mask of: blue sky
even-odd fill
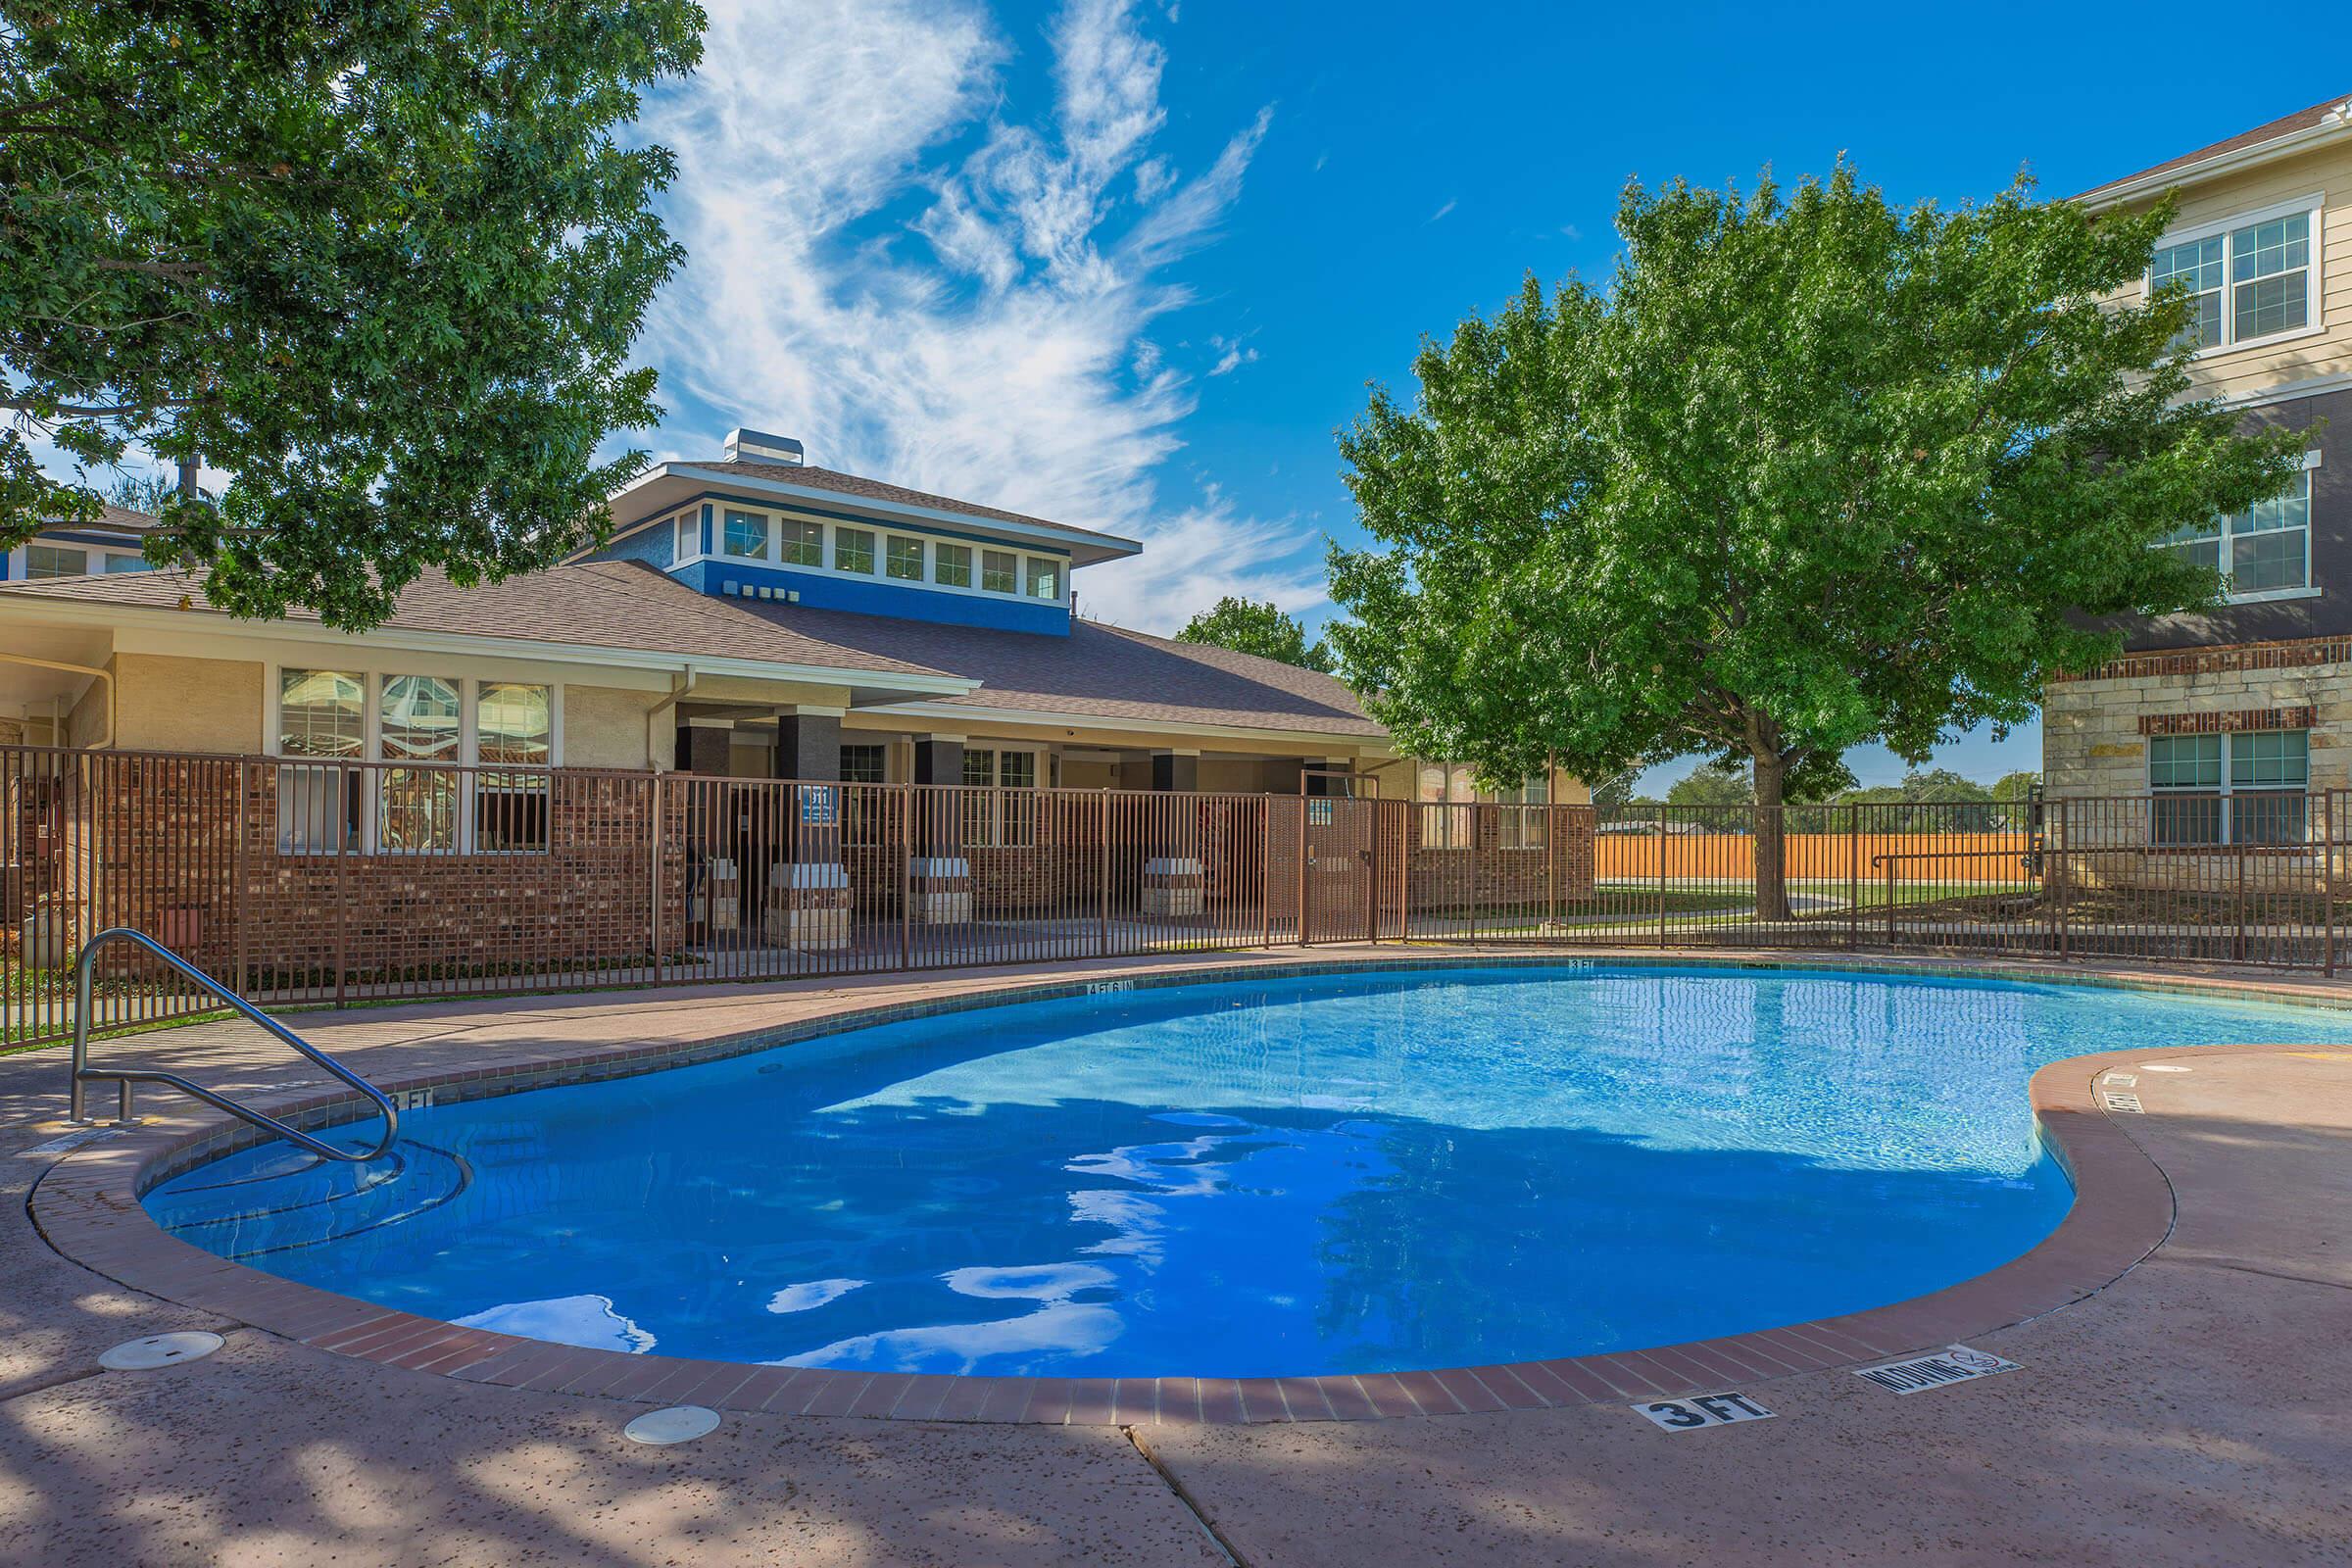
[[[646,341],[673,416],[653,440],[658,456],[707,451],[736,422],[801,435],[814,461],[1145,537],[1145,559],[1080,579],[1089,612],[1164,631],[1226,591],[1266,596],[1320,621],[1324,540],[1357,538],[1331,435],[1362,408],[1366,381],[1403,382],[1418,339],[1506,300],[1524,274],[1606,276],[1615,198],[1628,175],[1712,182],[1823,171],[1841,150],[1899,200],[1984,198],[2030,165],[2049,195],[2071,192],[2347,89],[2341,63],[2327,49],[2266,50],[2258,79],[2201,70],[2210,7],[1971,9],[1845,8],[1267,5],[1231,0],[990,6],[863,0],[734,5],[719,1],[703,73],[651,104],[644,124],[685,160],[668,217],[693,257],[658,308]],[[1936,760],[1981,777],[2037,763],[2038,734],[1964,737]],[[2308,37],[2310,12],[2231,11],[2230,37]],[[1893,758],[1868,751],[1851,759],[1867,783],[1900,775]]]

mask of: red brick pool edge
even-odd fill
[[[33,1221],[59,1253],[127,1287],[343,1356],[481,1384],[658,1405],[698,1404],[730,1411],[910,1420],[1124,1426],[1369,1420],[1633,1401],[1741,1388],[1807,1371],[1865,1364],[1944,1346],[2066,1307],[2114,1282],[2163,1243],[2174,1217],[2167,1179],[2100,1104],[2095,1082],[2106,1068],[2144,1057],[2145,1052],[2077,1056],[2043,1066],[2029,1090],[2044,1136],[2075,1181],[2078,1199],[2060,1227],[2031,1251],[1989,1272],[1909,1300],[1827,1319],[1680,1345],[1568,1358],[1404,1373],[1267,1378],[1014,1378],[787,1368],[567,1347],[416,1316],[278,1278],[210,1254],[162,1231],[138,1200],[157,1181],[262,1137],[242,1123],[194,1116],[131,1129],[73,1150],[42,1175],[29,1202]],[[861,1004],[855,996],[800,995],[779,1002],[788,1019],[761,1027],[580,1051],[543,1042],[508,1048],[467,1067],[378,1074],[386,1090],[460,1100],[637,1073],[755,1051],[887,1019],[1069,995],[1112,975],[1142,986],[1198,983],[1247,975],[1513,962],[1498,954],[1095,971],[1080,977],[998,976],[910,1003]],[[350,1111],[358,1098],[341,1090],[265,1102],[295,1125],[320,1125]],[[2277,1048],[2223,1046],[2164,1052],[2180,1058]],[[1918,975],[1925,964],[1837,964]],[[2217,981],[2209,989],[2240,995],[2262,988]],[[1995,967],[1946,965],[1941,972],[1999,974]]]

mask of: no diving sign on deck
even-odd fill
[[[1942,1351],[1857,1370],[1857,1376],[1899,1395],[1906,1395],[2018,1369],[2020,1364],[1959,1345],[1951,1345]]]

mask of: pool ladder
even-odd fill
[[[378,1088],[145,933],[129,927],[114,927],[98,932],[84,945],[77,959],[74,1031],[71,1061],[71,1121],[86,1125],[85,1087],[91,1081],[110,1080],[119,1084],[119,1122],[133,1122],[133,1086],[138,1083],[157,1083],[176,1090],[289,1142],[322,1159],[361,1164],[384,1155],[397,1138],[398,1112],[391,1100]],[[264,1111],[165,1070],[140,1068],[93,1068],[87,1059],[92,1014],[92,983],[95,959],[104,947],[123,941],[141,948],[178,973],[210,990],[231,1008],[373,1102],[384,1123],[381,1137],[370,1150],[356,1152],[331,1146]]]

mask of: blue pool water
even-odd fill
[[[1073,998],[895,1023],[702,1066],[419,1110],[405,1116],[398,1161],[364,1173],[267,1146],[184,1173],[146,1198],[157,1219],[193,1244],[313,1285],[422,1313],[567,1343],[718,1359],[933,1372],[1236,1376],[1406,1369],[1565,1355],[1670,1343],[1881,1305],[1982,1272],[2028,1250],[2062,1220],[2072,1188],[2036,1139],[2025,1085],[2041,1062],[2080,1053],[2245,1041],[2352,1042],[2352,1014],[2074,987],[1830,973],[1599,967],[1306,976]]]

